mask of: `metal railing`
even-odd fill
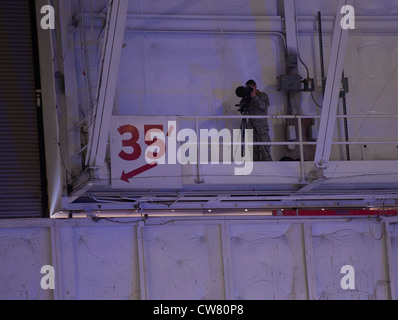
[[[271,115],[265,116],[243,115],[236,116],[178,116],[178,120],[191,120],[195,121],[195,131],[198,137],[200,133],[199,121],[218,120],[231,120],[254,119],[283,120],[297,120],[298,137],[292,141],[266,142],[252,142],[253,146],[261,145],[268,146],[288,146],[290,145],[299,146],[301,178],[304,179],[305,169],[305,155],[304,146],[315,146],[319,143],[315,140],[311,141],[304,141],[303,130],[303,120],[308,119],[320,119],[321,115]],[[398,115],[390,114],[362,114],[358,115],[337,115],[336,119],[398,119]],[[398,140],[394,141],[333,141],[331,145],[383,145],[390,144],[398,146]],[[199,160],[197,166],[198,176],[196,182],[201,182]],[[200,143],[198,143],[198,156],[200,151]],[[242,142],[237,143],[232,141],[232,144],[241,144]],[[217,144],[222,145],[222,142]]]

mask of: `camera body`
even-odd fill
[[[235,106],[240,108],[238,110],[242,115],[246,115],[249,114],[249,106],[250,96],[253,91],[253,88],[249,86],[246,87],[242,86],[241,86],[236,89],[236,95],[241,98],[242,98],[239,104],[238,104]]]

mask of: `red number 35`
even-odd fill
[[[119,127],[118,131],[120,134],[122,136],[129,133],[132,137],[130,139],[122,141],[122,147],[130,147],[133,149],[133,153],[128,153],[122,150],[119,154],[120,158],[126,161],[134,161],[140,158],[142,153],[142,149],[138,142],[140,137],[139,130],[135,126],[127,125]],[[157,129],[163,132],[164,128],[164,125],[145,125],[144,128],[145,134],[145,138],[150,130]],[[145,143],[150,146],[158,140],[156,138],[148,141],[146,139]]]

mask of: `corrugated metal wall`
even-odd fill
[[[35,74],[34,35],[32,33],[32,24],[30,14],[30,0],[1,0],[0,5],[0,218],[7,217],[39,217],[43,215],[42,198],[42,182],[40,162],[40,141],[38,125],[38,111],[35,94],[37,78]]]
[[[256,217],[222,219],[212,218],[175,218],[150,218],[145,222],[132,219],[91,221],[86,219],[54,220],[43,219],[25,220],[5,220],[0,226],[0,299],[73,299],[180,300],[233,300],[237,299],[250,300],[264,299],[299,300],[313,299],[376,300],[398,299],[397,263],[398,259],[398,221],[396,217],[377,219],[360,218],[322,219],[260,219]],[[40,287],[44,276],[40,269],[48,264],[55,269],[54,290],[45,290]],[[343,266],[353,266],[353,289],[343,287],[347,273],[341,271]]]

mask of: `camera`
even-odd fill
[[[236,107],[239,107],[238,111],[241,112],[242,115],[247,115],[249,111],[248,109],[249,107],[250,96],[253,90],[253,88],[249,86],[245,87],[243,86],[241,86],[237,88],[235,92],[238,97],[242,98],[239,104],[236,105]]]
[[[250,97],[250,95],[253,90],[253,88],[248,86],[248,87],[241,86],[236,89],[236,95],[241,98],[245,98]]]

